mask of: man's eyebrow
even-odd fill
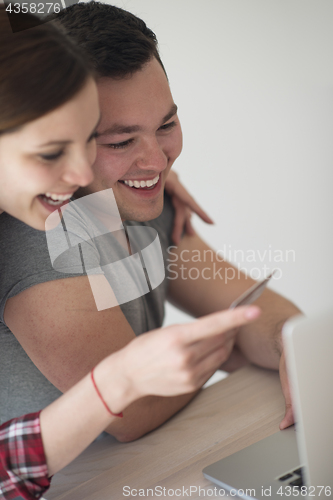
[[[177,113],[178,108],[176,104],[173,104],[169,112],[166,114],[161,123],[163,125],[165,123]]]
[[[127,126],[119,124],[114,124],[109,128],[103,131],[98,133],[98,137],[104,136],[105,135],[128,134],[134,133],[140,131],[141,127],[138,125],[133,125]],[[173,104],[170,110],[164,117],[161,122],[162,125],[166,122],[173,116],[177,113],[178,108],[176,104]]]
[[[109,128],[103,131],[98,133],[98,137],[100,137],[105,135],[126,134],[130,134],[139,131],[141,127],[137,125],[129,126],[127,126],[119,124],[114,124]]]

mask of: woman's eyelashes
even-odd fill
[[[43,161],[49,162],[53,162],[57,160],[63,156],[64,154],[64,150],[61,150],[54,153],[46,154],[42,154],[38,155],[42,158]]]
[[[65,155],[65,149],[63,149],[56,152],[52,153],[39,154],[39,156],[43,161],[48,162],[54,162],[56,161]],[[89,144],[98,137],[98,133],[94,132],[89,138],[87,142],[87,144]]]

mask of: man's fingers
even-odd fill
[[[286,404],[286,408],[285,415],[279,426],[280,430],[282,430],[294,424],[294,418],[292,406],[291,404]]]
[[[210,224],[214,224],[214,222],[209,216],[194,199],[186,189],[180,184],[175,187],[174,194],[182,201],[194,212],[205,222]]]
[[[256,306],[246,306],[238,307],[232,310],[227,310],[209,315],[199,319],[192,323],[180,326],[186,333],[187,339],[189,343],[198,341],[207,337],[213,336],[223,332],[236,328],[256,319],[260,316],[261,310]]]
[[[196,234],[191,222],[191,217],[192,213],[189,209],[186,213],[185,230],[187,235],[188,234],[189,236],[193,236]]]
[[[179,198],[173,198],[172,200],[175,210],[174,224],[172,234],[172,238],[173,242],[177,245],[180,243],[181,237],[183,230],[184,226],[186,223],[186,213],[184,204],[177,199]]]
[[[200,206],[193,198],[192,196],[188,194],[189,198],[187,203],[190,209],[194,212],[205,222],[209,224],[214,224],[214,222],[209,216]]]
[[[178,176],[175,171],[171,170],[168,175],[165,186],[166,189],[169,194],[176,197],[183,203],[187,206],[201,218],[205,222],[209,224],[214,224],[214,222],[204,210],[200,206],[194,199],[186,189],[179,181]]]
[[[280,360],[279,369],[280,378],[282,389],[283,394],[285,399],[286,408],[285,415],[279,426],[281,430],[288,427],[294,423],[294,419],[290,389],[289,384],[286,367],[285,355],[283,350]]]

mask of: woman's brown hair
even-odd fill
[[[36,25],[36,18],[28,14],[16,14],[15,23],[19,24],[21,31],[13,33],[4,7],[0,5],[0,134],[8,132],[44,115],[65,103],[77,94],[84,86],[87,80],[92,74],[92,70],[79,49],[71,39],[49,22]]]

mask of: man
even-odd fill
[[[106,355],[130,342],[136,335],[160,326],[163,319],[163,304],[166,298],[196,317],[225,308],[253,283],[242,274],[228,281],[223,278],[232,265],[214,256],[208,264],[202,257],[210,248],[198,235],[184,236],[178,247],[170,252],[173,211],[168,198],[164,199],[164,184],[169,171],[182,149],[182,136],[176,105],[173,100],[164,68],[157,52],[155,36],[140,19],[125,11],[108,5],[91,2],[87,4],[77,4],[60,14],[58,18],[65,28],[79,43],[93,61],[97,73],[102,119],[98,129],[98,152],[94,169],[95,181],[79,193],[81,197],[112,187],[122,220],[153,226],[159,232],[164,258],[173,262],[173,275],[153,291],[121,306],[97,311],[87,277],[72,273],[65,276],[52,270],[43,236],[32,230],[22,232],[20,224],[12,221],[8,237],[18,234],[20,243],[26,250],[25,257],[13,270],[14,276],[10,291],[3,301],[6,305],[4,321],[16,338],[3,335],[3,339],[11,338],[11,351],[15,364],[7,360],[6,372],[19,371],[10,377],[17,382],[14,387],[7,383],[6,390],[14,415],[28,411],[32,400],[35,408],[59,396],[59,391],[66,391]],[[229,367],[234,368],[248,360],[261,366],[280,370],[288,410],[282,426],[292,424],[292,419],[281,339],[281,327],[287,318],[299,312],[295,305],[268,289],[257,302],[264,312],[255,324],[240,328],[224,347]],[[164,422],[187,404],[195,393],[173,398],[150,397],[141,399],[125,410],[124,417],[106,429],[120,441],[129,441],[138,438]],[[196,252],[199,279],[191,280],[182,264],[184,256]],[[15,407],[15,399],[24,399],[23,388],[26,393],[26,407]],[[215,265],[223,271],[214,276]]]

